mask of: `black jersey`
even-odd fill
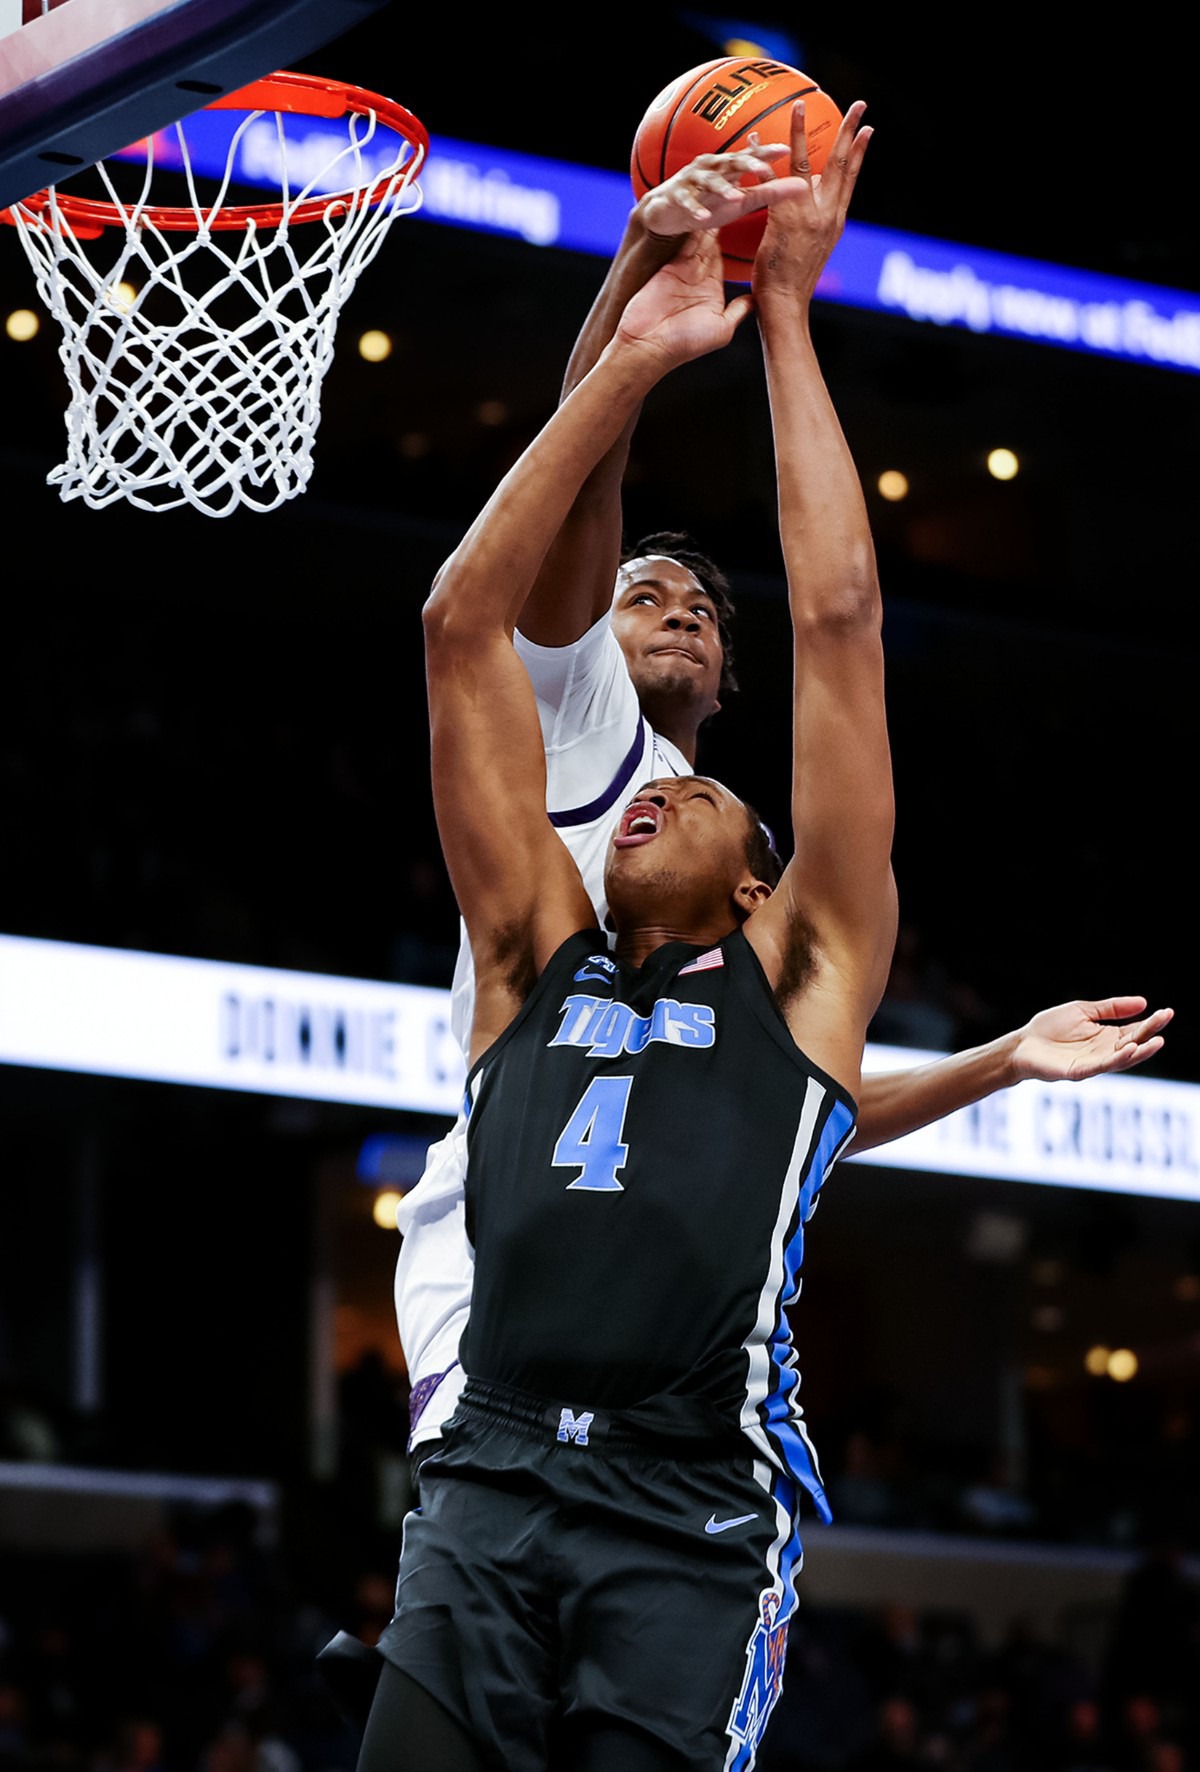
[[[468,1079],[467,1227],[475,1252],[475,1279],[462,1359],[469,1376],[551,1399],[605,1408],[651,1434],[737,1443],[802,1481],[828,1519],[816,1459],[802,1423],[787,1306],[797,1296],[804,1227],[823,1181],[853,1132],[855,1103],[797,1049],[754,951],[740,931],[708,951],[680,942],[664,945],[637,970],[611,956],[598,929],[574,934],[555,953],[514,1021],[471,1070]]]

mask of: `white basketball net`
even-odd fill
[[[263,513],[302,493],[311,477],[322,381],[332,359],[338,315],[354,283],[376,254],[392,221],[420,207],[421,191],[414,179],[424,152],[371,113],[321,122],[321,135],[344,129],[346,140],[316,167],[310,136],[302,157],[285,136],[283,118],[275,112],[284,212],[280,225],[221,231],[207,225],[226,197],[244,132],[271,112],[254,111],[235,130],[219,195],[201,204],[183,124],[175,125],[195,231],[164,231],[147,215],[154,164],[152,141],[137,201],[119,198],[104,163],[96,169],[123,220],[96,239],[78,239],[52,188],[41,212],[14,203],[12,213],[44,302],[63,330],[60,354],[70,387],[67,459],[48,476],[64,501],[79,498],[97,510],[121,498],[155,513],[189,504],[207,515],[226,516],[243,504]],[[292,222],[297,206],[336,191],[318,220]],[[302,162],[303,183],[291,189],[288,155]]]

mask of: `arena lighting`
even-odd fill
[[[986,335],[1034,342],[1177,371],[1200,373],[1200,295],[849,221],[816,289],[817,299]],[[633,195],[628,175],[445,137],[431,136],[429,154],[419,180],[424,199],[413,225],[433,222],[611,258],[622,235]],[[188,149],[197,172],[219,178],[240,113],[203,110],[187,120]],[[262,117],[246,129],[239,146],[238,181],[279,190],[282,160],[275,124]],[[294,185],[330,155],[319,122],[297,116],[286,121],[288,172]],[[167,168],[181,162],[173,127],[153,137],[156,164]],[[145,159],[144,143],[125,150],[125,159]]]
[[[372,1204],[372,1218],[377,1227],[390,1231],[395,1231],[397,1227],[397,1210],[403,1196],[395,1190],[384,1190],[377,1194]]]
[[[0,1064],[337,1102],[451,1118],[461,1102],[465,1065],[450,1030],[448,990],[0,935]],[[1142,1071],[1073,1084],[1024,1082],[849,1162],[1200,1202],[1200,1084],[1167,1081]],[[396,1149],[389,1133],[364,1144],[357,1170],[362,1181],[402,1188],[420,1172],[419,1140]],[[906,1069],[945,1055],[870,1043],[863,1058],[865,1071]]]
[[[385,331],[377,329],[369,329],[360,335],[358,342],[358,353],[366,362],[377,363],[385,361],[392,354],[393,346],[391,338]]]

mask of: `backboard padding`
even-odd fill
[[[356,26],[391,0],[69,0],[0,37],[0,210],[178,120],[214,98],[297,61]]]

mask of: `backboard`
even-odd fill
[[[0,0],[0,210],[180,119],[212,99],[286,66],[350,30],[390,0]]]

